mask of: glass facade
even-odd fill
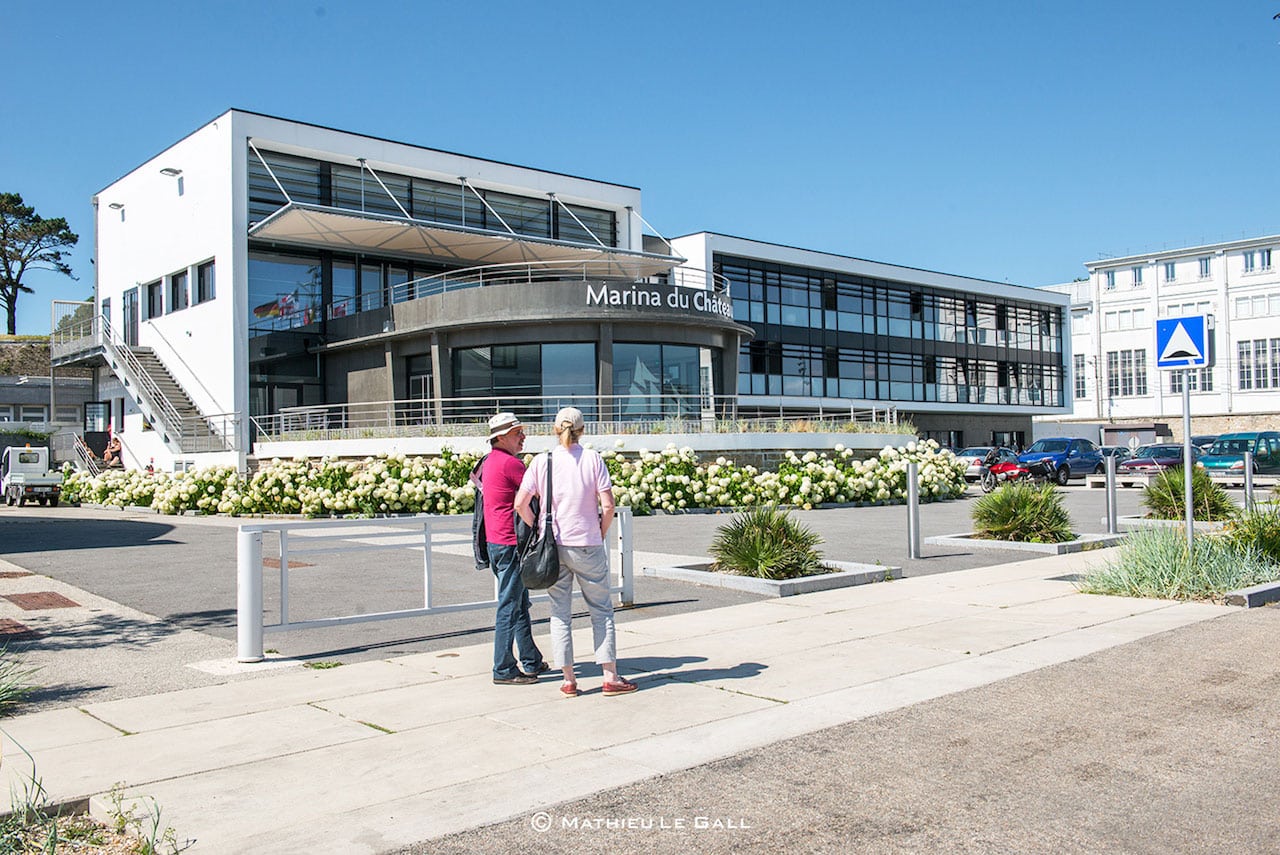
[[[509,410],[528,420],[549,420],[560,407],[577,406],[592,418],[596,409],[596,355],[594,342],[499,345],[457,349],[452,352],[453,398],[511,398],[510,403],[500,401],[486,405]]]
[[[730,279],[735,319],[754,328],[756,339],[743,345],[739,355],[739,394],[835,397],[883,401],[1006,404],[1053,407],[1063,406],[1062,309],[1056,307],[928,288],[912,284],[716,254],[714,270]]]
[[[700,350],[697,346],[614,342],[613,387],[616,400],[617,418],[697,416],[701,406]]]
[[[364,168],[259,150],[270,167],[270,174],[252,148],[248,152],[249,196],[249,218],[256,223],[288,203],[271,176],[272,172],[293,201],[398,217],[408,213],[413,218],[434,223],[507,233],[508,229],[522,235],[595,245],[597,240],[609,247],[618,247],[617,221],[613,211],[569,204],[573,217],[548,197],[522,196],[381,171],[375,176]]]

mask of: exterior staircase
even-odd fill
[[[153,399],[139,403],[150,403],[155,409],[154,428],[165,431],[167,441],[178,446],[182,452],[189,453],[226,450],[227,446],[222,436],[214,430],[186,392],[151,348],[141,347],[126,347],[133,359],[127,359],[135,373],[140,373],[145,380],[137,385],[142,397]],[[119,345],[122,350],[127,346]]]

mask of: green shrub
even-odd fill
[[[977,536],[988,539],[1037,543],[1059,543],[1075,539],[1068,514],[1062,503],[1061,497],[1052,484],[1036,485],[1024,482],[1011,482],[977,500],[972,511]]]
[[[1150,511],[1149,516],[1158,519],[1185,519],[1185,495],[1184,472],[1182,467],[1175,467],[1159,473],[1144,490],[1141,503]],[[1229,519],[1237,514],[1238,508],[1221,486],[1213,481],[1203,467],[1192,467],[1192,499],[1194,520],[1217,521]]]
[[[1220,535],[1194,537],[1194,556],[1189,555],[1184,531],[1180,528],[1159,527],[1135,531],[1121,546],[1117,557],[1083,579],[1078,585],[1080,592],[1169,599],[1202,599],[1219,597],[1230,591],[1280,578],[1280,567],[1270,562],[1256,549]]]
[[[0,716],[8,716],[20,705],[22,701],[34,688],[30,680],[36,669],[27,667],[21,658],[0,647]]]
[[[1259,504],[1244,512],[1226,524],[1221,535],[1239,548],[1252,547],[1268,560],[1280,565],[1280,507],[1272,504],[1263,505]]]
[[[827,572],[815,547],[822,541],[815,532],[792,519],[786,512],[771,506],[749,509],[718,528],[710,548],[714,561],[713,568],[718,571],[776,580],[793,578]]]

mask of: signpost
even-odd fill
[[[1190,370],[1210,366],[1209,328],[1210,316],[1197,315],[1156,320],[1156,342],[1157,368],[1182,371],[1184,454],[1184,500],[1187,542],[1189,555],[1193,554],[1194,511],[1193,507],[1192,472],[1193,461],[1192,454],[1190,403]]]

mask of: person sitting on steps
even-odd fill
[[[108,467],[123,467],[123,463],[121,458],[122,450],[122,445],[117,435],[112,435],[104,451],[103,456],[104,464]]]

